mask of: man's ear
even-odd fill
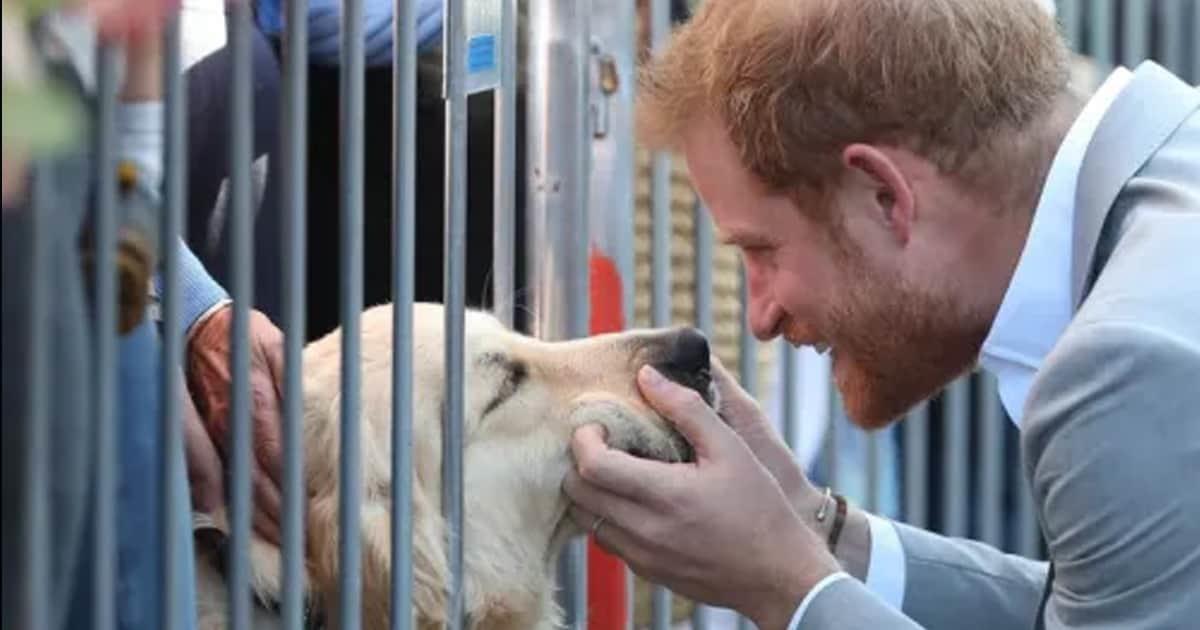
[[[869,144],[856,143],[848,146],[842,151],[842,160],[844,168],[866,178],[874,189],[874,200],[878,217],[886,225],[900,245],[904,245],[908,242],[915,219],[915,202],[912,187],[896,160],[883,151]]]

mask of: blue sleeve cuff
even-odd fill
[[[179,288],[181,299],[181,310],[180,333],[186,337],[200,318],[211,311],[216,307],[229,301],[228,293],[208,273],[201,262],[180,238],[178,244],[180,251]],[[155,302],[161,303],[162,287],[162,271],[156,273],[153,280]]]

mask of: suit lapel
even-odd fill
[[[1130,82],[1113,103],[1101,121],[1086,150],[1077,182],[1071,278],[1073,307],[1078,308],[1091,285],[1097,245],[1111,208],[1124,187],[1170,136],[1200,104],[1200,91],[1188,85],[1157,64],[1147,61],[1138,66]]]

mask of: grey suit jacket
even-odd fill
[[[1098,629],[1200,628],[1200,91],[1147,61],[1107,112],[1087,150],[1078,182],[1072,286],[1076,315],[1037,374],[1026,404],[1021,441],[1023,462],[1053,566],[1002,553],[981,543],[944,537],[896,523],[906,559],[906,587],[902,615],[876,598],[857,580],[841,580],[814,598],[799,628],[841,628]]]

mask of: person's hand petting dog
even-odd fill
[[[825,577],[842,569],[827,549],[823,537],[803,522],[787,492],[803,495],[805,486],[815,493],[791,459],[753,404],[720,367],[713,373],[727,401],[722,408],[735,416],[724,419],[695,392],[672,382],[647,365],[638,374],[638,384],[648,403],[675,426],[696,450],[695,463],[671,464],[641,459],[607,446],[603,428],[591,424],[577,429],[571,444],[576,463],[564,480],[564,490],[572,502],[571,516],[581,527],[592,532],[600,547],[623,558],[637,574],[689,598],[739,611],[764,629],[784,628],[804,595]],[[781,487],[780,478],[791,488]]]
[[[251,310],[249,332],[251,416],[253,445],[252,470],[254,526],[256,532],[269,542],[278,543],[281,538],[280,522],[282,507],[281,488],[282,468],[281,443],[282,420],[281,409],[283,366],[283,333],[262,313]],[[225,305],[198,324],[188,343],[187,364],[188,388],[209,435],[227,463],[229,454],[226,450],[230,438],[231,392],[232,379],[230,330],[232,326],[233,308]]]
[[[190,395],[182,388],[183,395],[184,439],[189,486],[193,509],[201,513],[211,514],[226,505],[224,478],[224,467],[218,451],[201,418]]]

